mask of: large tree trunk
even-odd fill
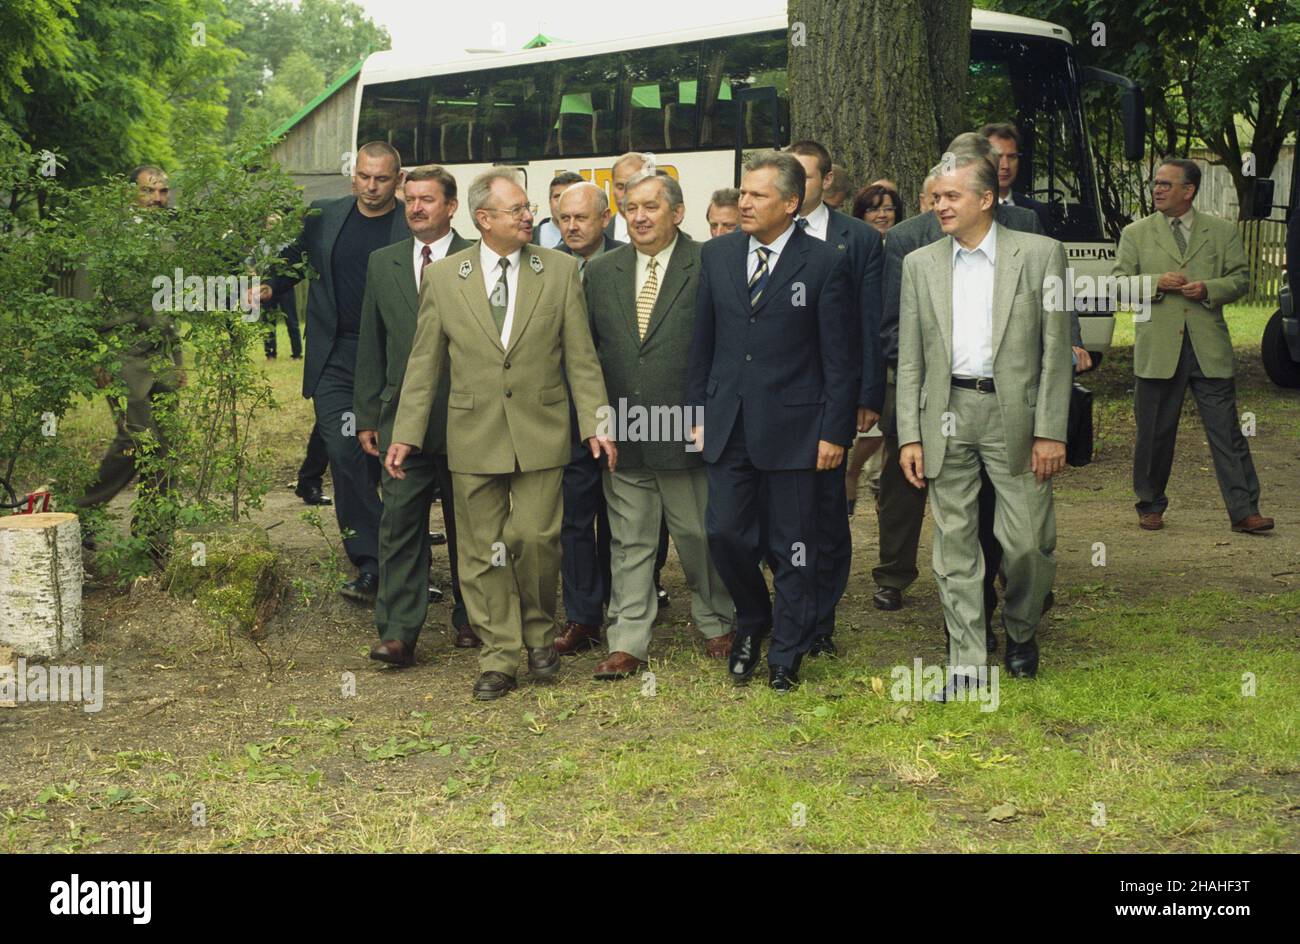
[[[921,183],[951,137],[966,129],[965,100],[969,66],[971,0],[788,0],[791,41],[788,76],[793,140],[812,138],[820,141],[859,184],[883,177],[896,181],[910,216],[915,212]]]
[[[76,515],[67,513],[44,513],[0,518],[0,644],[23,656],[56,658],[68,649],[80,646],[82,641],[82,554],[80,525]]]

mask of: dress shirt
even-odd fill
[[[964,249],[957,240],[953,239],[952,308],[952,375],[970,378],[989,378],[993,376],[993,298],[996,250],[997,224],[993,223],[981,243],[973,250]]]
[[[808,221],[804,231],[809,235],[826,242],[830,215],[827,206],[823,203],[819,203],[818,207],[802,219]]]
[[[507,345],[510,337],[516,305],[519,268],[522,257],[521,250],[516,250],[507,257],[510,262],[507,272],[507,281],[508,295],[506,316],[503,325],[501,339],[503,346]],[[500,278],[500,256],[487,245],[485,241],[480,241],[480,265],[485,288],[485,296],[490,297],[492,292]]]
[[[1168,224],[1172,235],[1172,219],[1180,219],[1181,229],[1188,246],[1190,247],[1192,229],[1194,222],[1195,212],[1193,208],[1189,207],[1187,211],[1180,217],[1165,217]]]
[[[675,235],[673,241],[658,253],[652,257],[637,250],[636,255],[636,268],[634,300],[639,297],[647,277],[650,258],[654,259],[656,263],[656,280],[661,289],[665,273],[678,238]]]
[[[450,228],[446,234],[430,243],[424,243],[418,237],[414,238],[413,255],[416,286],[418,291],[422,283],[422,250],[425,245],[430,246],[430,264],[438,261],[446,256],[454,234]]]
[[[792,219],[785,231],[766,247],[769,251],[767,266],[769,276],[774,272],[780,255],[796,228]],[[747,281],[752,278],[759,264],[758,248],[763,245],[756,237],[751,236],[749,240],[749,246],[747,258]]]
[[[614,224],[613,239],[617,241],[625,243],[629,241],[627,221],[621,212],[614,212]]]

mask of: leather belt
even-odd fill
[[[975,390],[982,393],[991,393],[996,390],[993,378],[967,378],[954,376],[950,378],[952,386]]]

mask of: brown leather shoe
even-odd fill
[[[1144,530],[1155,531],[1163,529],[1163,517],[1161,512],[1148,512],[1139,514],[1139,527]]]
[[[586,624],[582,624],[570,621],[566,623],[563,630],[556,640],[554,646],[557,651],[563,655],[572,654],[592,648],[600,642],[600,627]]]
[[[1256,512],[1232,525],[1232,531],[1244,533],[1260,533],[1274,529],[1274,519],[1270,517],[1265,517]]]
[[[455,626],[456,636],[454,642],[455,648],[477,648],[481,647],[482,643],[473,630],[468,623]]]
[[[596,666],[593,677],[598,680],[617,680],[626,678],[637,673],[645,667],[647,663],[626,652],[615,651]]]
[[[560,666],[560,657],[555,645],[528,649],[528,661],[530,673],[538,681],[550,679],[558,673]]]
[[[380,643],[373,647],[369,655],[371,659],[399,667],[407,667],[415,665],[414,646],[409,646],[401,640],[388,640]]]
[[[727,659],[730,655],[734,634],[729,632],[716,637],[712,638],[706,640],[706,652],[708,657],[716,659]]]
[[[515,678],[500,672],[488,671],[481,674],[473,688],[473,697],[478,700],[492,700],[503,696],[517,687]]]

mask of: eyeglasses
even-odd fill
[[[1167,181],[1155,180],[1152,184],[1152,190],[1162,191],[1171,189],[1175,186],[1186,186],[1186,182],[1175,183]]]
[[[481,207],[480,209],[489,212],[500,212],[507,213],[516,221],[521,220],[525,212],[535,215],[538,209],[538,204],[522,204],[507,209],[497,208]]]
[[[868,208],[866,211],[867,214],[890,213],[896,213],[896,208],[891,204],[889,205],[880,205]]]

